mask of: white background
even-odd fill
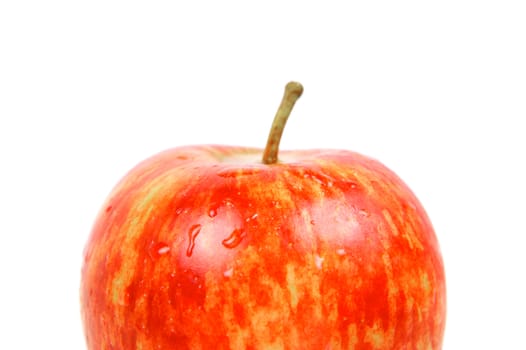
[[[99,207],[115,183],[137,162],[163,149],[186,144],[215,143],[262,147],[286,82],[297,79],[306,87],[283,135],[282,149],[305,148],[350,148],[378,159],[399,174],[419,196],[434,223],[446,264],[448,288],[448,318],[444,349],[526,349],[526,257],[525,251],[526,145],[526,12],[522,1],[384,1],[336,2],[289,1],[271,2],[195,1],[177,5],[172,1],[1,1],[0,5],[0,349],[84,349],[84,340],[79,317],[78,294],[82,250]]]

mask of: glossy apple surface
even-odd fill
[[[189,146],[167,150],[140,163],[126,175],[111,193],[97,218],[85,250],[81,287],[82,314],[88,350],[118,349],[317,349],[440,349],[444,330],[446,302],[444,268],[435,233],[423,207],[408,187],[391,171],[377,161],[350,151],[326,150],[282,151],[276,164],[263,164],[260,160],[263,150],[223,146]]]

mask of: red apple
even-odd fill
[[[278,146],[284,124],[292,107],[302,91],[301,84],[289,83],[265,150],[226,146],[192,146],[170,149],[145,160],[129,172],[113,190],[97,218],[85,250],[81,287],[82,315],[88,350],[219,349],[300,349],[304,350],[369,349],[441,349],[444,330],[446,302],[444,267],[435,233],[422,205],[398,176],[377,161],[353,152],[341,150],[281,151],[278,158]]]

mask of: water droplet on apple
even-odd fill
[[[306,179],[310,179],[313,180],[322,186],[331,187],[333,186],[333,182],[331,177],[329,175],[321,173],[316,174],[312,173],[306,173],[302,176]]]
[[[318,255],[315,255],[314,259],[315,265],[320,271],[322,268],[323,263],[324,259],[324,258]]]
[[[149,246],[148,249],[148,253],[151,259],[157,259],[161,256],[166,254],[170,252],[171,248],[170,247],[167,243],[163,242],[156,242],[152,241]]]
[[[338,255],[342,256],[346,254],[346,252],[344,248],[338,248],[340,249],[336,249],[338,250],[336,251]]]
[[[224,199],[223,202],[225,206],[229,208],[233,208],[234,206],[234,205],[231,199],[227,198],[228,199]]]
[[[224,274],[224,277],[228,278],[232,277],[234,272],[234,268],[232,267],[224,271],[223,276]]]
[[[196,224],[192,226],[191,226],[188,232],[189,242],[187,247],[186,254],[189,258],[192,254],[195,246],[195,241],[201,230],[201,226],[200,224]]]
[[[258,213],[256,213],[251,216],[245,219],[245,220],[247,223],[253,220],[254,220],[258,217]]]
[[[222,244],[227,248],[232,249],[238,246],[246,236],[246,232],[243,230],[238,228],[238,229],[233,230],[229,237],[228,237],[222,241]]]
[[[357,183],[353,181],[346,181],[347,185],[351,188],[349,189],[356,190],[360,190],[360,186],[359,183]]]
[[[214,202],[212,202],[208,211],[208,215],[210,218],[214,218],[218,213],[218,208],[220,207],[220,203]],[[225,203],[225,201],[222,202]]]
[[[310,220],[310,223],[311,225],[315,225],[316,224],[315,220]]]
[[[184,208],[177,208],[175,212],[176,215],[180,215],[182,213],[183,209]]]
[[[369,213],[370,212],[364,209],[360,209],[359,212],[360,215],[364,217],[370,217],[371,214]]]
[[[162,245],[157,251],[158,254],[161,255],[168,254],[166,253],[170,252],[170,247],[167,245]]]
[[[312,177],[315,181],[321,185],[326,185],[326,184],[320,177],[313,175],[312,176]]]

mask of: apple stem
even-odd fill
[[[284,128],[292,110],[296,102],[303,93],[303,86],[297,82],[290,82],[286,85],[284,94],[280,105],[274,118],[263,155],[262,160],[263,164],[273,164],[277,163],[279,146]]]

